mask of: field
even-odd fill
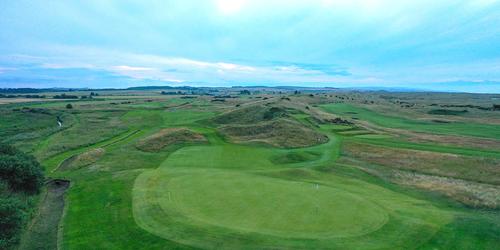
[[[159,90],[104,90],[95,99],[18,102],[14,100],[0,106],[0,139],[38,157],[50,179],[65,179],[71,183],[63,189],[50,184],[40,196],[38,210],[25,228],[19,247],[25,249],[123,249],[496,249],[500,243],[500,111],[492,108],[500,99],[500,95],[430,93],[349,92],[333,90],[320,90],[301,93],[287,89],[251,89],[250,96],[235,88],[219,88],[203,94],[185,95],[161,95]]]

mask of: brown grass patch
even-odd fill
[[[438,192],[469,206],[475,207],[498,208],[500,205],[500,187],[493,185],[478,183],[446,177],[433,176],[402,171],[394,171],[393,181],[399,184],[412,186],[423,189]]]
[[[421,133],[412,133],[410,132],[406,135],[409,135],[409,141],[420,143],[424,142],[425,143],[435,143],[443,145],[448,145],[464,147],[468,147],[484,149],[489,150],[500,150],[500,140],[481,138],[467,137],[463,136],[441,135],[437,135]]]
[[[493,184],[500,185],[500,159],[462,156],[459,155],[433,152],[383,147],[360,143],[349,142],[344,144],[342,148],[344,155],[367,163],[380,165],[392,168],[415,171],[421,173],[436,175]]]
[[[88,166],[96,162],[104,155],[105,151],[105,149],[101,148],[96,148],[80,154],[78,155],[73,156],[63,161],[58,169],[61,170],[73,169],[77,169],[83,167]]]

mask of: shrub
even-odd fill
[[[20,233],[26,217],[24,210],[24,206],[18,199],[13,197],[7,198],[0,198],[0,249],[7,249],[13,245],[18,242]]]
[[[286,112],[283,108],[275,107],[271,107],[269,110],[264,113],[264,119],[267,120],[274,119],[274,118],[283,116],[287,113]]]
[[[457,110],[439,109],[435,109],[428,111],[428,114],[437,115],[459,115],[464,114],[468,112],[468,110]]]
[[[78,96],[74,95],[68,95],[64,93],[60,95],[55,95],[54,94],[53,99],[78,99]]]
[[[72,104],[67,104],[66,107],[68,109],[72,109],[73,108]]]
[[[10,145],[6,144],[0,143],[0,155],[14,155],[18,153],[20,152],[14,147]]]

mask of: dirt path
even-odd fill
[[[65,191],[70,187],[70,182],[66,180],[56,179],[48,181],[47,185],[47,189],[43,198],[39,205],[37,214],[36,214],[28,228],[22,237],[19,249],[58,249],[58,233],[61,219],[63,215],[64,207],[64,197]]]

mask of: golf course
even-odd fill
[[[17,248],[24,249],[484,249],[495,249],[500,243],[500,112],[489,108],[499,96],[481,96],[483,109],[467,108],[468,112],[454,113],[450,115],[432,114],[434,97],[423,94],[394,93],[389,100],[386,93],[318,91],[302,92],[264,89],[249,95],[237,88],[219,88],[217,94],[189,94],[163,95],[157,88],[140,90],[119,90],[99,91],[99,98],[13,103],[0,105],[2,141],[35,156],[44,168],[46,180],[57,180],[46,185],[39,194],[34,196],[29,220],[20,233]],[[471,100],[480,95],[456,96],[442,93],[442,105]],[[405,108],[392,100],[415,101],[415,107]],[[75,92],[84,96],[88,92]]]

